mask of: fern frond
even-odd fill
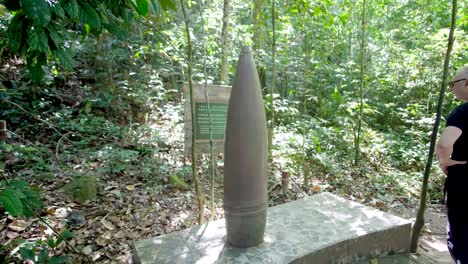
[[[24,215],[24,210],[25,208],[22,201],[21,202],[21,197],[25,195],[12,188],[7,188],[0,193],[0,203],[8,213],[14,216],[20,216]]]

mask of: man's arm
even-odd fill
[[[467,161],[456,161],[451,159],[451,155],[453,151],[453,146],[457,139],[461,136],[462,132],[460,128],[453,126],[447,126],[444,130],[437,143],[436,148],[436,154],[439,165],[443,171],[447,176],[447,167],[458,164],[465,164]]]

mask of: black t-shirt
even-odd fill
[[[462,134],[461,135],[454,144],[451,159],[459,161],[468,161],[468,103],[463,103],[455,108],[450,114],[447,119],[446,126],[453,126],[458,128],[462,130]]]

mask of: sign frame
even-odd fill
[[[206,91],[208,95],[208,103],[205,95],[205,84],[199,84],[193,83],[193,95],[196,108],[197,105],[210,103],[215,105],[226,105],[226,116],[224,119],[224,125],[227,118],[227,111],[231,90],[231,86],[219,85],[212,85],[210,84],[206,85]],[[191,155],[192,131],[191,106],[190,98],[189,83],[183,83],[183,92],[185,100],[184,105],[184,151],[186,155]],[[195,146],[196,153],[210,153],[210,140],[208,135],[208,138],[200,139],[201,138],[195,139],[196,148]],[[213,139],[213,153],[224,153],[224,135],[222,139],[218,137]],[[219,117],[216,119],[212,117],[216,121],[220,121]],[[217,129],[219,133],[219,126]],[[195,116],[197,117],[197,112]],[[197,123],[195,123],[196,127]]]

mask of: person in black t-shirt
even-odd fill
[[[436,148],[436,154],[439,165],[442,170],[447,176],[444,188],[448,219],[448,226],[447,230],[448,234],[447,242],[450,253],[457,264],[468,264],[468,212],[467,208],[468,204],[468,132],[468,65],[461,68],[449,85],[456,97],[464,103],[456,107],[447,118],[446,127],[443,131],[438,141]]]

